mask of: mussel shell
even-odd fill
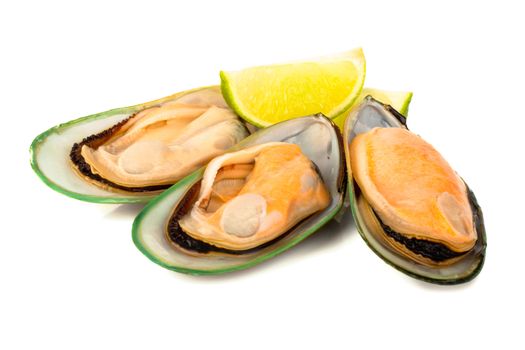
[[[174,210],[185,197],[186,193],[202,178],[204,168],[197,170],[167,190],[147,205],[134,221],[133,228],[133,240],[138,249],[154,262],[168,269],[184,273],[199,275],[224,273],[247,268],[266,260],[290,248],[318,230],[338,213],[342,207],[346,184],[344,160],[341,135],[332,121],[321,115],[316,115],[289,120],[258,131],[239,143],[230,152],[255,145],[275,141],[282,141],[298,144],[306,156],[316,164],[332,198],[330,205],[324,210],[309,217],[296,226],[281,239],[270,245],[252,253],[240,255],[203,255],[188,254],[174,246],[173,242],[169,241],[166,234],[166,226]],[[326,147],[320,147],[319,141],[312,133],[317,129],[322,132],[327,143]]]
[[[349,154],[349,145],[353,138],[358,134],[366,132],[375,127],[395,127],[406,128],[406,118],[390,106],[382,103],[368,96],[351,114],[346,121],[343,135],[348,177],[348,187],[349,203],[358,230],[361,236],[370,248],[383,260],[400,271],[415,278],[437,284],[457,284],[467,282],[473,279],[481,270],[484,262],[486,245],[486,236],[483,219],[483,215],[473,192],[467,187],[478,238],[474,247],[470,251],[455,262],[448,266],[440,266],[432,267],[423,265],[410,259],[396,251],[383,237],[382,229],[377,217],[357,186],[353,178]]]
[[[131,203],[148,202],[161,192],[142,193],[120,192],[106,190],[82,178],[74,169],[70,161],[69,154],[74,143],[79,142],[86,137],[100,132],[109,128],[139,111],[169,101],[180,100],[185,103],[193,103],[205,101],[212,101],[223,106],[226,106],[218,87],[212,86],[185,91],[157,100],[129,107],[119,108],[73,120],[56,126],[37,136],[32,143],[30,149],[31,156],[30,160],[32,168],[42,181],[52,189],[67,196],[88,202],[107,203]]]

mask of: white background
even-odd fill
[[[311,2],[286,3],[282,1],[247,2],[235,5],[225,1],[148,2],[144,5],[91,1],[84,4],[48,0],[4,2],[0,5],[0,61],[2,222],[0,252],[0,349],[191,348],[355,348],[470,348],[485,346],[504,349],[523,348],[525,227],[523,223],[524,99],[525,60],[523,11],[511,2],[431,3]],[[288,252],[250,270],[217,277],[190,277],[163,269],[149,261],[132,245],[130,225],[142,206],[100,205],[80,202],[51,191],[31,172],[28,148],[35,135],[56,124],[85,115],[155,99],[185,89],[218,82],[218,71],[346,51],[362,45],[367,59],[366,86],[415,92],[409,115],[409,126],[437,147],[474,190],[484,211],[489,243],[485,268],[473,282],[459,286],[439,287],[412,279],[384,264],[361,240],[348,214],[342,224],[330,223],[327,228]]]

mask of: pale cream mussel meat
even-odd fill
[[[202,179],[189,191],[179,207],[175,209],[167,228],[167,237],[179,248],[193,254],[214,253],[243,254],[252,252],[274,242],[305,218],[326,208],[331,203],[331,196],[314,164],[301,151],[299,145],[281,142],[270,142],[220,156],[212,160],[207,166]]]
[[[368,97],[363,104],[352,115],[345,128],[347,161],[352,209],[361,235],[379,256],[395,267],[415,277],[436,283],[460,283],[471,279],[479,272],[483,264],[486,241],[481,211],[472,192],[441,155],[429,144],[406,128],[405,118],[389,107]]]
[[[70,155],[73,165],[85,179],[109,190],[136,192],[147,192],[165,189],[209,161],[213,157],[222,154],[249,134],[243,122],[226,106],[219,103],[211,105],[210,101],[188,100],[176,100],[145,109],[137,113],[106,130],[88,137],[73,146]]]

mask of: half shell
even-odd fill
[[[183,92],[154,101],[130,107],[120,108],[74,120],[54,127],[36,137],[31,146],[31,165],[39,177],[51,188],[70,197],[90,202],[111,203],[122,203],[145,202],[150,200],[175,181],[173,180],[160,186],[151,186],[152,190],[134,192],[106,186],[98,180],[90,178],[84,174],[83,168],[90,170],[90,166],[79,167],[71,162],[75,160],[72,147],[84,140],[89,140],[90,134],[107,138],[101,131],[106,130],[111,131],[109,137],[113,137],[112,129],[117,128],[117,133],[125,126],[132,130],[138,125],[128,125],[132,119],[127,119],[134,115],[140,115],[150,110],[155,109],[162,111],[162,106],[216,106],[223,111],[228,108],[219,91],[218,87],[206,87]],[[84,145],[80,144],[76,157],[80,157],[81,151],[88,156],[98,155]],[[157,157],[140,157],[144,160],[138,166],[143,168],[150,165]],[[130,163],[126,165],[130,172],[137,172],[137,165]],[[245,130],[237,139],[241,139],[246,136]],[[117,147],[111,145],[110,154]],[[195,150],[194,146],[189,145],[189,150]],[[219,134],[214,130],[213,135]],[[181,148],[181,152],[188,152]],[[105,169],[99,169],[100,173]],[[193,170],[189,169],[186,174]],[[113,166],[114,162],[108,165]]]
[[[365,241],[383,260],[399,270],[416,278],[439,284],[455,284],[468,281],[475,277],[482,268],[486,245],[486,239],[482,213],[473,193],[463,181],[434,149],[418,136],[409,132],[406,127],[406,119],[391,107],[368,97],[346,121],[344,132],[344,144],[347,162],[350,204],[358,230]],[[393,133],[387,128],[401,128]]]
[[[339,131],[331,121],[323,116],[317,115],[289,120],[258,131],[239,143],[230,152],[241,150],[252,146],[266,144],[270,142],[284,142],[298,145],[305,156],[317,167],[330,196],[330,202],[326,208],[308,217],[293,227],[278,240],[243,254],[217,253],[206,253],[200,254],[190,253],[176,244],[168,238],[167,231],[170,220],[174,212],[189,198],[196,185],[202,181],[204,168],[193,173],[163,193],[146,207],[135,220],[133,227],[133,240],[137,247],[152,261],[166,268],[180,272],[194,274],[218,274],[247,268],[270,258],[290,248],[318,230],[333,217],[342,208],[345,184],[344,158]]]

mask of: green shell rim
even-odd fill
[[[219,87],[215,85],[197,88],[180,92],[152,101],[131,106],[117,108],[82,117],[54,126],[38,135],[32,142],[29,149],[30,155],[30,163],[31,167],[36,174],[47,186],[55,191],[72,198],[83,201],[95,203],[118,204],[146,203],[157,196],[159,194],[145,195],[138,195],[130,198],[131,194],[126,197],[119,197],[117,192],[114,197],[104,197],[95,195],[83,194],[66,189],[49,179],[41,170],[38,164],[37,154],[39,145],[43,142],[52,134],[58,134],[63,130],[88,122],[102,119],[119,114],[130,114],[136,111],[161,102],[167,100],[180,97],[186,94],[201,90]]]

